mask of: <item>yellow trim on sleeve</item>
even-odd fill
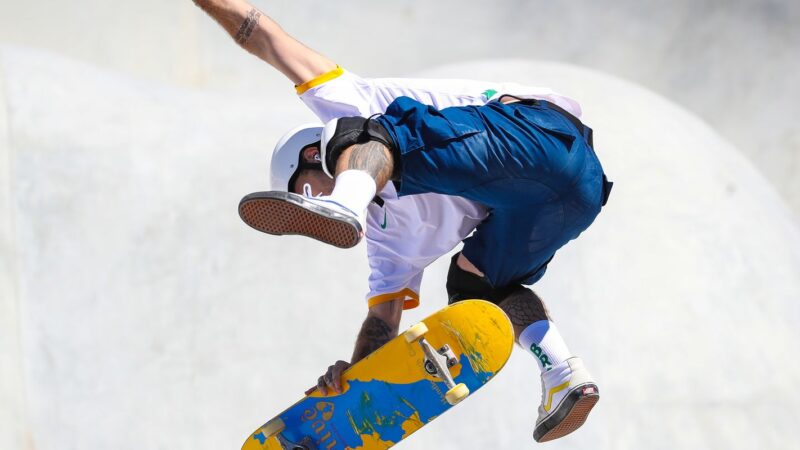
[[[370,308],[376,305],[400,298],[404,298],[404,304],[403,309],[406,310],[415,308],[420,305],[419,295],[409,288],[406,288],[401,291],[394,293],[383,294],[373,297],[368,300],[368,305]]]
[[[301,95],[307,91],[313,88],[323,84],[336,78],[340,76],[344,73],[344,69],[337,65],[335,69],[318,76],[295,87],[297,95]]]

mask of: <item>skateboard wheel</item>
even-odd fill
[[[261,427],[261,430],[267,438],[273,437],[281,432],[285,429],[285,425],[282,419],[276,418],[271,420]]]
[[[446,393],[445,397],[447,401],[450,405],[455,405],[460,402],[464,399],[469,395],[469,389],[464,383],[460,383],[448,391]]]
[[[410,343],[414,342],[421,338],[428,330],[427,326],[422,322],[416,324],[410,328],[406,332],[405,330],[404,336],[407,342]]]

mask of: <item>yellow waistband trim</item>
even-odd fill
[[[344,69],[337,65],[336,68],[330,71],[316,77],[299,85],[295,86],[296,91],[298,95],[301,95],[310,89],[325,83],[336,78],[340,76],[344,73]]]
[[[401,298],[405,299],[403,309],[406,310],[415,308],[420,305],[419,295],[409,288],[406,288],[401,291],[394,293],[383,294],[373,297],[368,300],[368,306],[370,307],[396,299]]]

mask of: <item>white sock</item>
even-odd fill
[[[519,338],[519,344],[527,351],[533,355],[536,359],[542,372],[548,371],[553,367],[566,360],[572,356],[564,341],[554,323],[547,320],[542,320],[529,325],[521,334]]]
[[[360,219],[363,216],[365,210],[374,197],[377,189],[375,181],[367,172],[360,170],[346,170],[336,177],[334,189],[331,194],[327,198],[340,204],[358,215]]]

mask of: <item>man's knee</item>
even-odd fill
[[[530,289],[521,285],[517,285],[514,289],[510,291],[502,301],[498,304],[510,318],[513,324],[520,327],[524,327],[540,320],[549,320],[546,308],[542,300]]]
[[[482,299],[499,305],[512,290],[518,286],[518,285],[495,288],[484,278],[465,270],[458,266],[457,261],[460,253],[456,253],[451,260],[446,285],[448,296],[448,303],[452,304],[459,301],[470,299]]]
[[[452,258],[448,274],[446,286],[449,300],[449,304],[468,299],[480,299],[489,301],[501,307],[509,317],[514,325],[525,326],[540,320],[548,320],[547,312],[543,302],[532,290],[519,284],[514,284],[497,288],[490,285],[484,278],[460,268],[456,263],[459,253]]]

